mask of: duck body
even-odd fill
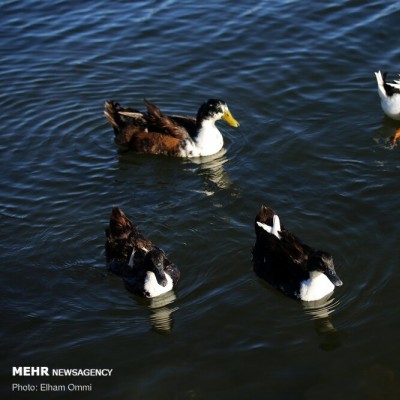
[[[387,82],[386,78],[388,73],[383,73],[383,74],[379,71],[374,73],[377,79],[378,91],[381,101],[381,105],[382,109],[387,116],[392,119],[400,121],[400,80],[396,80],[393,82]]]
[[[253,262],[254,270],[257,275],[282,292],[287,296],[305,301],[314,301],[324,298],[334,291],[335,286],[341,286],[342,282],[335,272],[332,256],[327,252],[316,250],[303,243],[294,235],[281,226],[279,218],[272,209],[263,205],[256,217],[255,222],[256,241],[253,250]]]
[[[170,262],[165,253],[140,233],[119,207],[113,207],[110,218],[109,226],[106,230],[106,237],[105,250],[108,269],[122,278],[128,290],[139,296],[151,298],[156,297],[173,289],[176,285],[180,277],[180,272],[176,265]]]
[[[158,107],[144,99],[148,112],[141,112],[131,108],[125,108],[113,101],[106,101],[104,108],[104,113],[107,119],[114,129],[116,144],[123,146],[127,146],[136,152],[181,157],[197,157],[213,155],[221,150],[224,144],[222,135],[214,123],[222,118],[235,128],[240,125],[233,117],[224,101],[211,98],[200,107],[196,117],[174,115],[170,116],[163,115]]]

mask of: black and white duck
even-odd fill
[[[263,205],[256,217],[255,222],[256,241],[253,250],[253,260],[254,270],[257,275],[288,296],[305,301],[314,301],[319,300],[332,293],[336,286],[341,286],[342,282],[335,271],[332,256],[327,252],[316,250],[301,242],[298,238],[283,227],[277,214],[270,208]]]
[[[392,82],[387,82],[387,73],[382,73],[379,71],[375,73],[378,87],[378,91],[381,101],[381,106],[384,113],[390,118],[397,121],[400,121],[400,80],[395,80]],[[392,145],[395,146],[400,135],[400,128],[398,128],[392,138]]]

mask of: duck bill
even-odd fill
[[[330,269],[325,273],[329,280],[336,286],[342,286],[343,284],[343,283],[336,273],[335,270],[331,269]]]
[[[235,119],[232,115],[229,110],[226,110],[222,116],[222,120],[223,118],[230,126],[235,127],[239,127],[239,122],[235,120]]]

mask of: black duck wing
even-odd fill
[[[309,247],[305,245],[294,235],[284,229],[280,233],[281,239],[277,242],[278,251],[284,256],[291,260],[294,264],[300,265],[307,261],[309,252]]]
[[[164,268],[165,272],[169,274],[171,277],[173,281],[174,285],[176,285],[180,278],[180,272],[177,266],[167,260],[166,264]]]

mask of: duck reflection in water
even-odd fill
[[[174,320],[174,314],[179,308],[176,304],[177,298],[175,292],[172,290],[156,297],[150,298],[141,297],[133,295],[130,296],[134,303],[147,311],[151,330],[160,334],[168,334],[172,332]]]
[[[223,149],[216,155],[187,160],[186,163],[190,168],[196,166],[198,167],[193,169],[199,176],[203,178],[204,184],[203,192],[208,196],[214,195],[216,191],[223,190],[232,190],[237,193],[239,190],[233,182],[224,167],[224,164],[228,162],[225,149]]]
[[[160,296],[150,299],[149,309],[150,311],[150,320],[152,328],[155,332],[166,334],[172,332],[173,320],[172,316],[174,312],[178,310],[178,306],[172,307],[171,305],[176,301],[176,297],[175,292],[171,291]]]
[[[322,350],[328,351],[333,350],[341,346],[343,334],[340,330],[336,329],[332,321],[332,315],[338,303],[331,294],[317,301],[303,301],[302,304],[305,313],[310,316],[314,323],[314,328],[316,332],[323,340],[319,346]]]

